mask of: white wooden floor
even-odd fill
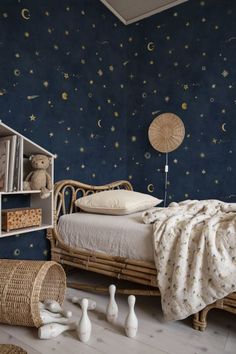
[[[135,310],[139,321],[139,328],[138,333],[135,339],[126,338],[123,327],[128,308],[127,301],[127,296],[120,295],[116,297],[119,309],[119,314],[117,326],[107,323],[105,316],[105,311],[108,299],[108,296],[104,294],[95,294],[82,292],[74,289],[67,289],[66,299],[64,307],[72,310],[74,319],[79,320],[81,312],[80,308],[70,302],[69,299],[71,296],[90,297],[97,301],[97,309],[88,313],[92,322],[92,334],[88,343],[84,344],[80,342],[77,338],[76,332],[70,332],[64,333],[54,339],[48,340],[39,340],[37,337],[37,329],[17,326],[0,325],[0,343],[9,343],[17,345],[25,349],[30,354],[46,354],[50,353],[67,354],[91,354],[100,353],[115,354],[119,353],[126,354],[205,354],[236,354],[236,316],[219,310],[214,310],[210,313],[208,327],[204,333],[193,330],[191,327],[191,318],[184,321],[168,323],[164,321],[162,316],[160,302],[159,298],[143,297],[137,297]],[[81,282],[91,282],[102,283],[107,285],[111,283],[111,279],[103,277],[91,273],[81,272],[73,274],[70,278],[77,278]],[[116,280],[112,283],[118,284]]]

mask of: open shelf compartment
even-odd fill
[[[50,196],[46,199],[40,199],[40,190],[23,190],[23,183],[26,176],[31,170],[29,164],[28,159],[31,155],[40,154],[46,155],[51,159],[51,163],[47,170],[48,173],[51,177],[53,186],[54,180],[54,160],[55,156],[40,146],[29,139],[25,137],[13,129],[9,127],[0,121],[0,138],[5,137],[16,136],[21,145],[21,149],[19,155],[20,172],[20,181],[17,186],[18,186],[18,190],[0,191],[0,238],[15,235],[41,230],[52,227],[53,223],[53,189],[50,193]],[[32,208],[42,208],[42,224],[39,226],[35,226],[13,230],[7,232],[2,230],[2,208],[4,204],[3,201],[12,198],[21,198],[21,194],[23,200],[23,196],[28,196],[29,200],[27,207]],[[12,207],[7,206],[7,210]],[[17,205],[18,208],[22,206]]]

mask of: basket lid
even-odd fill
[[[176,115],[172,113],[163,113],[155,118],[152,122],[149,127],[148,134],[149,140],[154,149],[161,152],[165,153],[173,151],[178,148],[181,144],[184,138],[185,134],[185,128],[183,123],[181,119]]]

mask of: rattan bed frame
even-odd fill
[[[79,211],[74,202],[77,198],[93,193],[95,193],[106,190],[119,189],[133,190],[132,185],[127,181],[123,180],[100,186],[95,186],[86,184],[73,180],[63,180],[56,183],[54,187],[54,228],[47,231],[47,237],[51,244],[51,259],[62,264],[98,273],[115,278],[122,279],[147,286],[145,289],[117,289],[117,293],[127,294],[131,293],[137,295],[160,296],[157,281],[157,271],[154,263],[138,260],[134,260],[126,258],[110,256],[99,252],[94,252],[83,249],[74,249],[66,245],[61,238],[57,228],[58,219],[61,215],[68,214]],[[193,322],[193,328],[203,331],[207,325],[207,315],[209,310],[213,308],[220,308],[236,314],[236,292],[221,300],[216,301],[215,303],[208,306],[200,312],[194,315]],[[83,290],[96,291],[100,292],[107,291],[107,288],[69,282],[68,286]]]

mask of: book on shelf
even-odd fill
[[[9,169],[10,149],[10,141],[7,139],[0,138],[0,191],[6,192],[7,190],[8,192],[8,174]]]
[[[17,136],[15,154],[15,162],[14,171],[13,186],[13,190],[15,191],[22,190],[23,186],[22,185],[22,172],[21,160],[21,156],[23,156],[23,139],[19,136]]]
[[[23,180],[22,176],[23,172],[22,169],[21,156],[23,156],[23,140],[21,136],[15,135],[10,135],[8,136],[0,137],[1,148],[0,152],[2,161],[0,163],[1,178],[0,185],[0,191],[10,192],[15,191],[19,191],[23,189]],[[6,159],[4,158],[5,154],[7,157]]]
[[[1,137],[0,140],[3,141],[9,141],[10,145],[9,161],[8,174],[8,186],[7,191],[9,192],[13,191],[13,182],[14,174],[15,160],[15,156],[16,144],[17,136],[15,135],[11,135],[9,136]]]

